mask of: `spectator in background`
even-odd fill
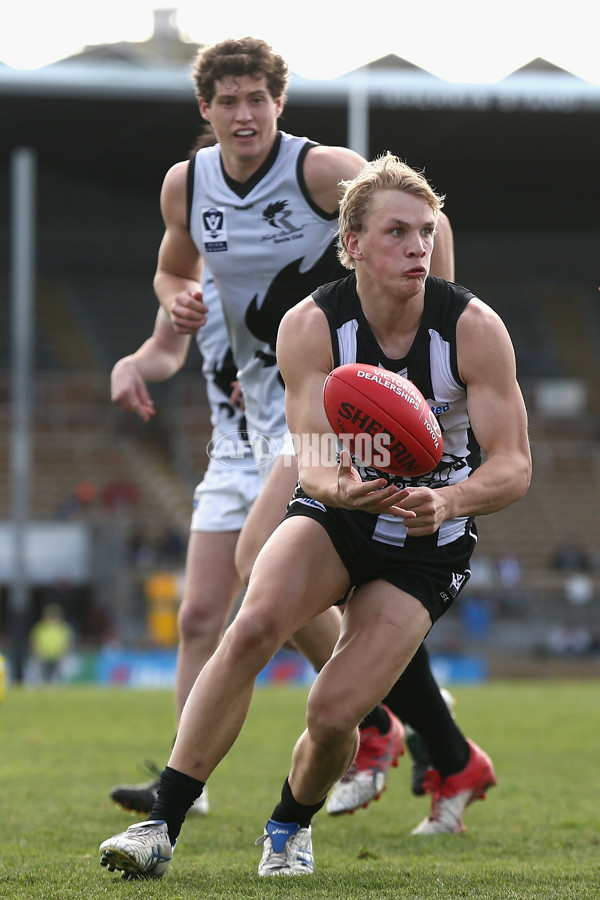
[[[518,586],[522,579],[522,574],[521,565],[517,557],[511,554],[506,554],[499,558],[497,564],[498,573],[501,585],[504,590],[512,590]]]
[[[60,668],[63,661],[74,644],[74,631],[66,620],[62,606],[55,603],[50,603],[44,607],[41,618],[33,625],[30,635],[30,643],[32,655],[40,665],[42,679],[46,684],[60,680],[61,673]]]
[[[581,571],[589,569],[589,559],[584,549],[573,542],[565,542],[556,549],[551,559],[551,567],[559,571],[572,570],[579,570]]]
[[[86,512],[94,506],[98,493],[96,485],[92,482],[87,480],[81,482],[76,486],[75,490],[68,494],[58,505],[55,512],[55,517],[60,520],[66,520],[74,518]]]
[[[523,591],[522,586],[523,573],[520,561],[515,555],[508,553],[498,557],[496,566],[499,584],[499,611],[509,615],[522,615],[526,608],[528,602],[527,593]]]
[[[568,604],[572,606],[579,606],[586,605],[592,601],[594,594],[594,586],[593,581],[590,575],[584,572],[577,572],[571,572],[566,576],[564,585],[565,593],[565,598]]]
[[[471,565],[471,570],[470,587],[482,590],[489,590],[495,586],[496,582],[493,560],[484,554],[480,555],[482,556],[473,559]]]
[[[549,635],[547,643],[547,648],[550,653],[557,656],[564,656],[575,657],[584,656],[591,653],[594,648],[594,643],[592,635],[588,629],[582,626],[577,626],[564,624],[556,627]]]
[[[114,511],[126,511],[134,509],[138,503],[139,499],[139,488],[133,481],[119,481],[115,480],[106,484],[103,491],[103,503],[107,510]]]

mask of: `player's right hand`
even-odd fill
[[[195,334],[202,327],[206,324],[208,308],[204,303],[202,299],[202,292],[189,292],[181,292],[176,295],[170,310],[170,315],[173,326],[176,331],[181,334]]]
[[[115,364],[111,374],[111,401],[123,409],[136,413],[144,422],[148,422],[155,413],[154,403],[148,392],[146,385],[133,363],[124,357]]]
[[[404,510],[397,505],[406,495],[406,490],[401,491],[394,485],[388,485],[385,479],[376,479],[372,481],[363,482],[358,472],[352,464],[352,458],[347,449],[342,449],[340,453],[340,459],[337,472],[337,489],[336,498],[341,506],[350,510],[359,510],[379,515],[386,513],[403,518],[413,518],[416,514],[411,510]]]

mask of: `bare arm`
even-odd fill
[[[201,278],[202,272],[202,259],[192,239],[187,226],[187,162],[181,162],[172,167],[165,177],[161,193],[161,210],[166,229],[159,249],[157,268],[154,279],[154,290],[162,307],[172,320],[175,330],[183,334],[193,334],[205,324],[207,308],[202,302]]]
[[[148,421],[155,412],[154,405],[146,386],[146,382],[160,382],[168,379],[182,368],[189,350],[190,336],[176,333],[167,315],[161,307],[158,311],[152,336],[145,341],[134,354],[121,358],[115,365],[111,373],[111,398],[114,403],[124,409],[137,413],[144,421]]]
[[[531,474],[531,458],[527,427],[527,415],[521,391],[516,378],[516,363],[512,343],[503,322],[490,307],[478,300],[472,300],[459,320],[457,332],[459,369],[467,387],[468,409],[473,429],[487,459],[468,481],[470,486],[456,485],[453,491],[454,516],[469,513],[477,515],[495,512],[511,504],[524,495],[529,486]]]
[[[329,213],[335,213],[338,207],[342,192],[339,181],[353,179],[366,163],[365,159],[355,152],[343,147],[333,147],[318,145],[308,151],[304,164],[304,175],[308,190],[313,200],[320,208]]]
[[[384,478],[363,483],[358,473],[352,466],[349,454],[344,451],[339,467],[336,460],[336,443],[323,408],[323,385],[334,364],[328,326],[324,314],[309,297],[290,310],[283,318],[278,332],[277,347],[278,364],[286,386],[286,415],[289,428],[293,436],[298,460],[299,476],[303,489],[310,497],[327,505],[379,514],[385,512],[396,514],[397,499],[406,496],[394,486],[387,486]],[[402,511],[400,515],[412,517],[415,513]]]
[[[474,433],[486,457],[485,462],[465,481],[433,491],[427,488],[409,488],[409,497],[399,505],[416,512],[416,518],[406,523],[410,534],[417,536],[432,533],[447,519],[461,516],[490,514],[505,508],[522,497],[528,489],[531,476],[531,458],[527,430],[527,413],[517,380],[514,352],[510,338],[502,321],[487,305],[478,300],[472,300],[460,318],[457,329],[458,362],[461,376],[467,387],[468,410]]]
[[[455,267],[454,244],[453,232],[448,217],[441,211],[438,221],[433,251],[431,259],[431,274],[451,282],[455,282]]]

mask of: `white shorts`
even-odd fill
[[[263,484],[263,478],[256,467],[231,466],[215,459],[210,459],[203,480],[195,487],[190,531],[224,532],[239,531],[243,526],[251,507]]]

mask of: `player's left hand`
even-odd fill
[[[406,517],[405,524],[409,536],[423,536],[435,533],[447,517],[446,503],[442,492],[425,487],[406,487],[402,493],[403,497],[398,499],[398,509],[403,511],[403,514],[412,513],[412,517]]]

